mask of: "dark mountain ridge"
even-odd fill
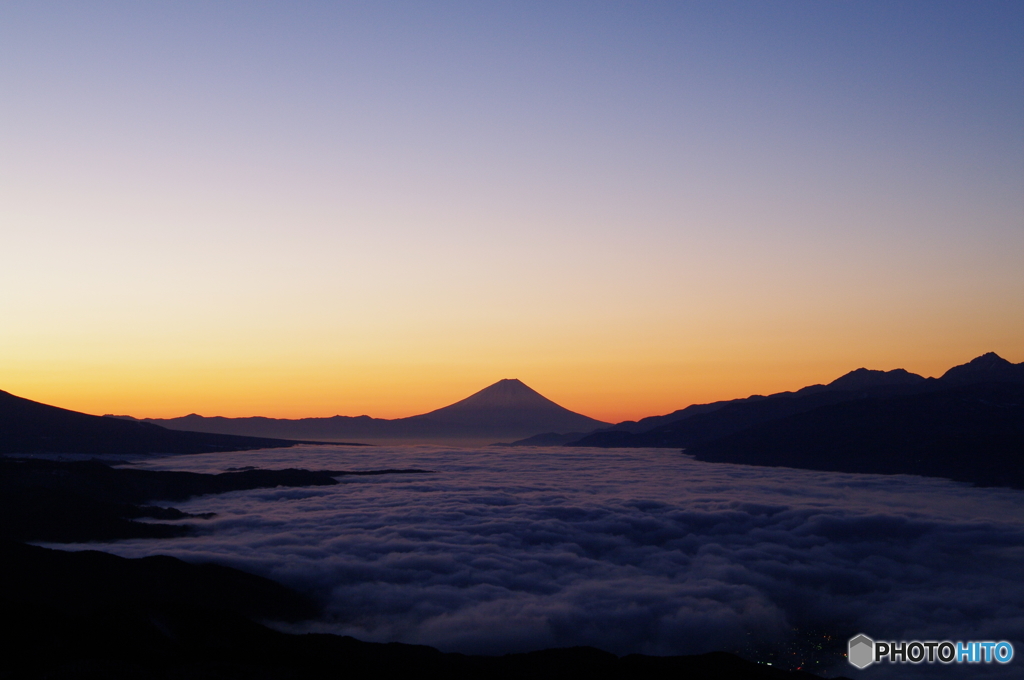
[[[983,486],[1007,486],[1024,489],[1024,383],[998,382],[966,384],[910,395],[872,396],[828,405],[756,425],[721,437],[698,442],[685,449],[699,460],[829,471],[881,474],[911,474],[942,477]]]
[[[805,387],[793,392],[787,391],[766,396],[762,395],[753,395],[748,397],[702,404],[695,404],[665,415],[647,417],[637,421],[624,421],[592,433],[607,432],[627,432],[636,434],[650,431],[657,427],[676,422],[697,415],[710,413],[732,404],[747,403],[776,398],[800,397],[816,393],[826,392],[914,386],[930,380],[902,369],[884,371],[859,368],[844,375],[828,384],[819,384]]]
[[[613,428],[588,435],[566,445],[577,446],[681,448],[699,460],[832,471],[937,476],[980,485],[1024,487],[1024,364],[1012,364],[991,352],[946,372],[941,378],[924,378],[899,369],[887,372],[858,369],[826,385],[811,386],[797,391],[696,407],[648,421],[656,424],[643,430]]]
[[[288,440],[170,430],[150,423],[89,415],[35,402],[0,390],[0,454],[21,453],[70,453],[99,455],[190,454],[220,451],[231,451],[292,446],[300,442]]]
[[[960,385],[982,383],[1005,382],[1017,383],[1024,382],[1024,363],[1014,364],[1000,357],[995,352],[990,352],[976,358],[968,363],[951,368],[938,380],[945,384]]]
[[[793,392],[786,392],[690,406],[667,415],[650,417],[636,422],[628,421],[592,433],[568,445],[591,446],[685,447],[726,435],[757,424],[811,410],[818,407],[871,396],[880,397],[907,395],[949,388],[956,385],[990,382],[1024,382],[1024,364],[1013,364],[992,353],[987,353],[963,365],[949,369],[941,378],[926,378],[901,369],[882,371],[861,368],[850,372],[825,385],[812,385]]]

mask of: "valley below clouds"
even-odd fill
[[[830,675],[857,673],[843,658],[848,638],[861,632],[877,640],[1008,640],[1024,653],[1024,491],[975,487],[934,478],[848,474],[704,463],[667,449],[365,447],[306,446],[297,448],[160,458],[136,464],[141,468],[217,472],[244,466],[352,471],[418,467],[428,474],[339,477],[339,486],[248,490],[200,497],[173,505],[188,513],[216,513],[210,520],[185,520],[196,528],[189,537],[53,546],[98,549],[129,557],[166,553],[193,563],[211,561],[272,578],[315,598],[323,608],[322,618],[287,629],[350,635],[363,640],[427,644],[445,651],[494,654],[587,644],[619,654],[673,655],[727,649],[754,660]],[[966,669],[925,664],[871,666],[872,677],[954,677]],[[971,665],[970,672],[985,677],[1009,677],[1020,670],[1018,658],[1008,665]]]

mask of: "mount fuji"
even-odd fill
[[[473,446],[524,438],[547,432],[589,432],[609,424],[569,410],[548,399],[517,379],[503,379],[456,403],[424,414],[398,419],[378,419],[367,416],[336,416],[324,418],[278,419],[259,417],[228,418],[191,415],[169,419],[145,419],[146,422],[174,430],[291,439],[340,440],[379,444],[407,444],[416,443]]]

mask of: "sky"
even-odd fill
[[[84,412],[171,418],[186,414],[289,417],[342,415],[407,416],[444,406],[503,378],[517,378],[566,407],[609,422],[669,412],[693,403],[775,392],[828,381],[858,367],[936,374],[988,351],[1024,362],[1024,5],[1018,2],[410,3],[246,2],[5,2],[0,17],[0,390]]]

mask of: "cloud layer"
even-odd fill
[[[358,449],[310,447],[293,449],[170,458],[144,463],[149,468],[215,471],[246,465],[358,470],[417,466],[433,474],[342,478],[343,484],[329,488],[255,490],[194,499],[176,506],[190,513],[217,512],[194,537],[112,543],[102,548],[126,556],[168,553],[190,561],[214,561],[270,577],[315,596],[326,606],[324,618],[305,627],[370,640],[424,643],[449,651],[494,654],[556,646],[591,645],[617,653],[678,654],[724,649],[780,665],[850,675],[842,656],[847,638],[861,631],[876,639],[1010,639],[1024,656],[1024,586],[1019,577],[1024,557],[1024,492],[1002,489],[978,489],[937,479],[843,474],[700,463],[669,450],[513,449],[471,450],[413,447]],[[872,667],[873,677],[953,677],[964,668],[922,665]],[[986,677],[1009,677],[1020,670],[1017,660],[1008,667],[971,667]]]

